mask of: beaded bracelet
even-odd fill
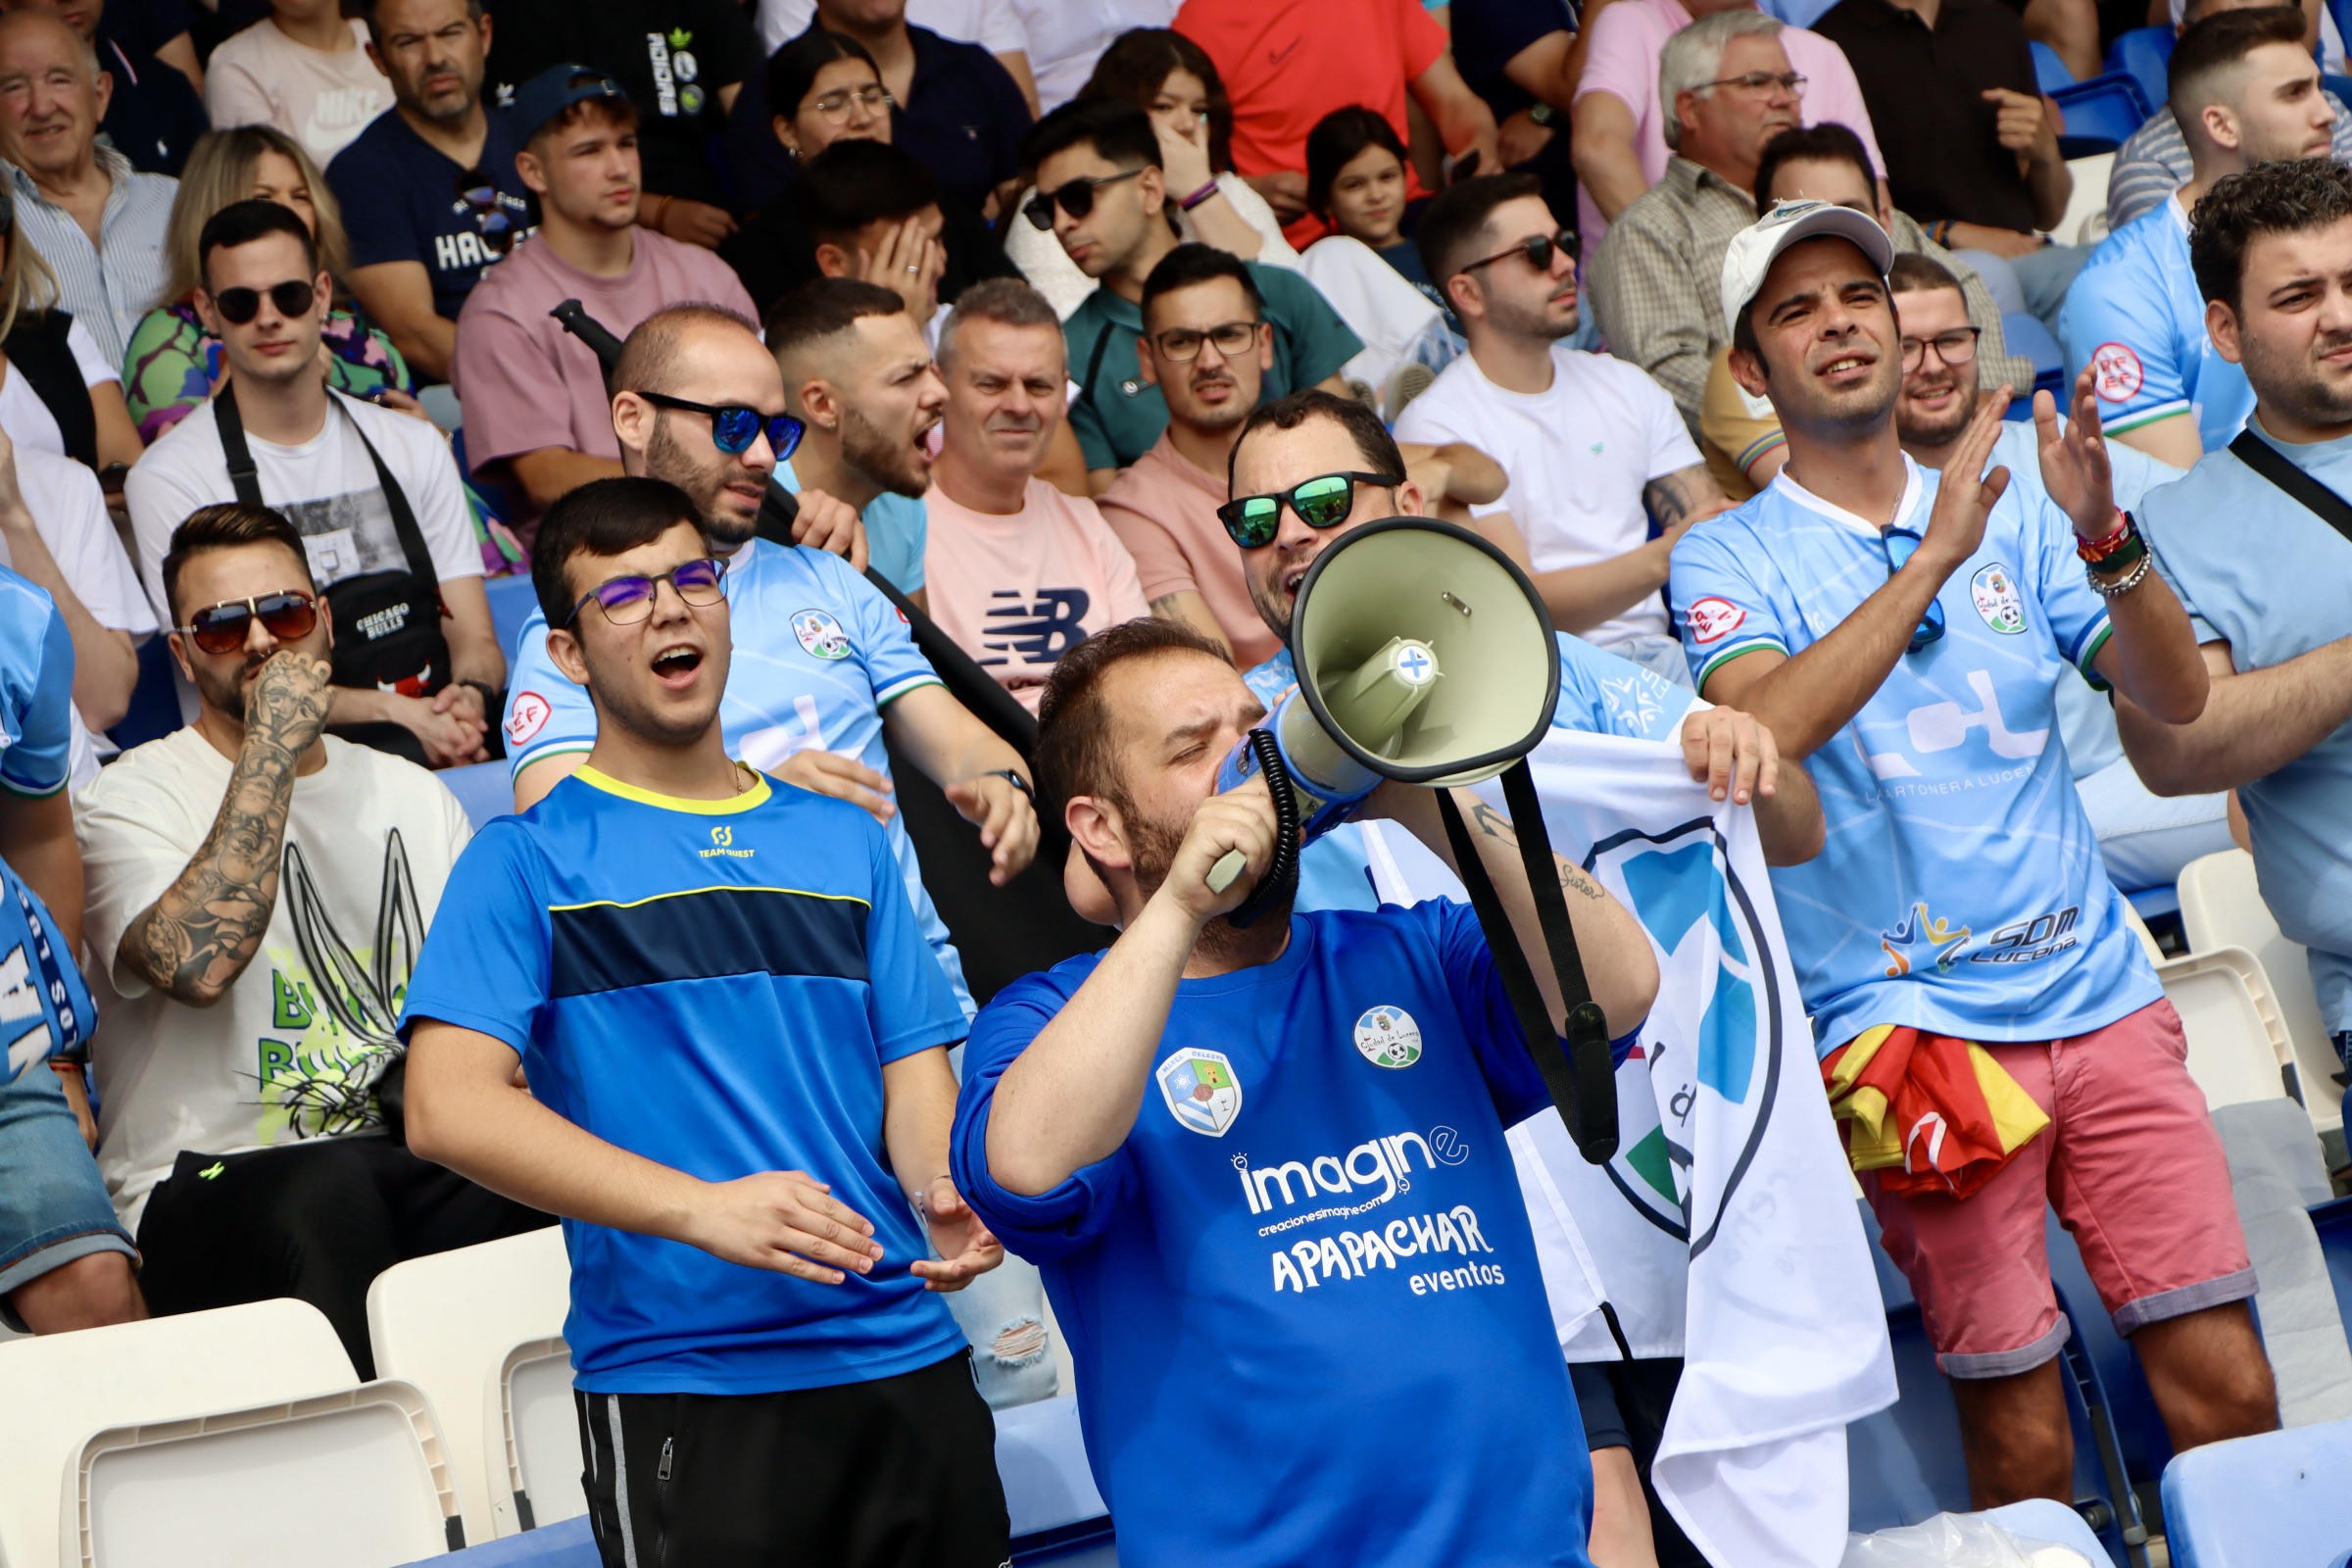
[[[2135,589],[2146,577],[2151,569],[2152,558],[2143,552],[2132,570],[2121,580],[2113,583],[2102,583],[2086,569],[2086,576],[2092,589],[2103,598],[2112,600]]]

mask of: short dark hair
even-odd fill
[[[1147,111],[1174,71],[1185,70],[1201,81],[1207,98],[1209,167],[1213,172],[1229,169],[1233,107],[1212,59],[1196,41],[1170,28],[1137,27],[1118,34],[1103,52],[1075,98],[1120,100]]]
[[[1165,294],[1217,278],[1228,278],[1237,282],[1253,310],[1263,318],[1264,300],[1247,266],[1231,253],[1205,244],[1189,242],[1179,244],[1155,265],[1144,283],[1140,308],[1148,330],[1153,303]]]
[[[612,557],[656,541],[680,522],[702,529],[701,514],[687,494],[669,482],[641,475],[595,479],[560,497],[544,514],[532,547],[532,579],[535,595],[549,629],[565,626],[578,597],[568,586],[564,568],[575,556]]]
[[[906,220],[940,202],[939,184],[931,170],[911,153],[889,143],[865,138],[839,139],[800,166],[797,195],[801,216],[813,241],[841,244],[874,221]]]
[[[1223,650],[1185,622],[1148,616],[1109,626],[1071,647],[1054,665],[1040,702],[1037,739],[1031,754],[1032,766],[1049,810],[1057,811],[1071,799],[1082,796],[1106,798],[1125,811],[1132,799],[1117,771],[1110,733],[1113,710],[1102,692],[1104,676],[1115,666],[1135,659],[1195,652],[1231,666]]]
[[[197,250],[199,274],[209,287],[209,257],[218,248],[240,248],[274,233],[291,235],[299,243],[305,256],[307,275],[315,277],[318,270],[318,251],[310,230],[290,208],[270,200],[255,198],[229,203],[207,220],[199,233]]]
[[[1023,166],[1034,172],[1047,159],[1072,147],[1088,145],[1104,160],[1122,168],[1159,167],[1161,156],[1156,132],[1145,111],[1123,100],[1107,98],[1076,99],[1052,111],[1032,126],[1021,143],[1020,156]]]
[[[363,0],[361,11],[371,40],[381,47],[382,36],[377,15],[381,0]],[[484,13],[483,0],[466,0],[469,19],[476,23],[480,22]]]
[[[2254,239],[2266,234],[2310,232],[2352,218],[2352,171],[2328,156],[2302,160],[2274,162],[2223,177],[2200,198],[2190,216],[2189,256],[2201,299],[2226,303],[2233,313],[2240,311],[2244,257]]]
[[[599,121],[624,133],[636,130],[641,122],[636,103],[624,96],[615,94],[601,94],[580,99],[566,106],[530,132],[522,146],[538,157],[545,142],[586,121]]]
[[[766,346],[781,364],[790,355],[819,341],[853,329],[859,318],[905,312],[905,300],[893,290],[858,279],[844,277],[824,277],[806,282],[782,295],[770,310],[765,322]]]
[[[661,391],[677,379],[679,347],[694,328],[706,325],[733,326],[756,336],[758,329],[752,321],[728,306],[703,301],[685,301],[667,306],[649,317],[628,333],[611,378],[612,391]]]
[[[169,610],[175,623],[182,619],[176,593],[180,576],[188,562],[201,554],[266,543],[275,543],[290,552],[303,569],[305,581],[315,587],[302,535],[282,514],[269,507],[235,502],[204,506],[191,513],[173,531],[159,570]]]
[[[1440,289],[1468,263],[1478,259],[1475,253],[1494,212],[1505,202],[1544,195],[1543,181],[1532,172],[1504,172],[1471,177],[1451,185],[1434,199],[1422,213],[1414,239],[1428,276]]]
[[[1309,132],[1305,144],[1307,212],[1328,216],[1331,187],[1343,169],[1368,147],[1379,146],[1394,154],[1402,164],[1407,160],[1405,150],[1384,115],[1361,105],[1341,108],[1324,117]]]
[[[1887,273],[1889,294],[1897,294],[1946,289],[1966,295],[1960,278],[1944,266],[1925,254],[1905,252],[1895,256]]]
[[[856,39],[812,24],[806,32],[782,45],[767,63],[763,81],[769,115],[793,119],[824,67],[844,59],[862,61],[880,80],[880,72],[867,49]]]
[[[2221,12],[2200,18],[2181,31],[2168,65],[2168,107],[2185,136],[2212,99],[2218,76],[2259,47],[2286,43],[2302,50],[2305,21],[2299,7],[2278,5]]]
[[[1766,144],[1761,153],[1752,192],[1756,210],[1761,215],[1769,212],[1775,203],[1769,194],[1775,175],[1786,163],[1806,161],[1846,162],[1858,171],[1866,187],[1875,195],[1877,173],[1859,137],[1849,128],[1836,122],[1785,129]]]
[[[1257,408],[1246,420],[1228,455],[1228,487],[1230,493],[1239,451],[1251,435],[1263,429],[1291,431],[1319,416],[1341,424],[1352,438],[1367,470],[1389,476],[1391,484],[1402,484],[1407,470],[1397,445],[1377,413],[1352,397],[1342,397],[1317,388],[1307,388]]]

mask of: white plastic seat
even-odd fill
[[[2293,1057],[2263,965],[2243,948],[2221,947],[2156,965],[2166,995],[2180,1015],[2187,1044],[2187,1068],[2213,1107],[2286,1096],[2282,1069]]]
[[[2241,947],[2257,956],[2269,978],[2290,1042],[2304,1102],[2316,1128],[2323,1131],[2342,1126],[2341,1102],[2331,1076],[2342,1068],[2319,1012],[2304,947],[2284,937],[2261,896],[2254,861],[2244,851],[2233,850],[2194,859],[2182,869],[2178,883],[2183,933],[2191,954],[2225,946]]]
[[[561,1336],[568,1304],[568,1263],[561,1227],[553,1225],[521,1235],[403,1262],[377,1276],[368,1297],[369,1335],[379,1372],[421,1387],[442,1418],[469,1541],[479,1543],[586,1512],[577,1432],[570,1401],[568,1351]]]
[[[78,1444],[64,1480],[59,1568],[394,1568],[464,1546],[455,1493],[433,1409],[415,1385],[388,1379],[321,1396],[172,1421],[108,1428]]]
[[[61,1561],[61,1491],[91,1434],[106,1429],[164,1423],[273,1401],[292,1401],[348,1391],[359,1382],[351,1362],[325,1316],[304,1301],[277,1300],[0,1344],[0,1562],[11,1568],[50,1568]]]

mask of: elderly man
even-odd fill
[[[20,238],[32,244],[59,278],[59,306],[84,325],[111,363],[121,365],[134,325],[155,303],[169,272],[164,247],[177,181],[165,175],[138,172],[122,154],[96,141],[111,96],[94,50],[54,13],[27,9],[0,17],[0,156],[9,166]]]
[[[176,176],[197,140],[212,128],[200,88],[202,74],[191,39],[183,26],[167,35],[165,29],[175,24],[160,11],[152,16],[134,0],[119,0],[113,26],[102,0],[0,0],[0,11],[34,9],[53,11],[95,50],[112,85],[101,124],[110,144],[126,156],[136,170]]]

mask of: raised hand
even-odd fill
[[[1941,480],[1918,555],[1931,557],[1946,572],[1974,555],[1981,541],[1988,514],[2005,492],[2011,475],[2005,466],[1984,471],[2012,390],[2006,383],[1982,402],[1941,474]]]
[[[290,758],[299,758],[317,739],[325,722],[332,700],[330,663],[288,649],[280,649],[264,662],[246,705],[246,727],[249,737],[283,751]]]
[[[1278,826],[1274,804],[1261,773],[1232,790],[1209,798],[1200,806],[1176,854],[1158,895],[1172,900],[1199,926],[1241,906],[1272,863]],[[1234,877],[1221,891],[1211,888],[1207,877],[1217,862],[1236,850],[1244,855],[1247,874]]]
[[[2034,412],[2039,444],[2039,459],[2044,484],[2051,498],[2066,512],[2080,537],[2101,538],[2115,527],[2116,507],[2113,499],[2111,466],[2099,420],[2093,368],[2086,366],[2075,381],[2071,420],[2063,433],[2059,427],[2055,401],[2047,391],[2034,394]]]

